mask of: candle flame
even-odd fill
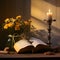
[[[48,17],[50,15],[52,15],[52,13],[50,9],[49,9],[47,13]]]
[[[51,12],[50,8],[49,10],[49,14]]]

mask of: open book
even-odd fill
[[[39,39],[35,38],[32,37],[30,40],[32,43],[32,44],[34,47],[32,51],[32,53],[39,53],[40,52],[41,53],[47,51],[51,50],[50,49],[50,48],[46,43]]]
[[[43,51],[47,51],[49,48],[47,44],[42,41],[40,39],[37,39],[37,38],[33,38],[34,37],[30,38],[30,40],[28,41],[28,40],[22,39],[22,40],[20,40],[14,44],[14,48],[17,53],[35,53],[35,52],[43,52]],[[31,41],[29,42],[29,41]],[[31,42],[31,43],[30,43]]]

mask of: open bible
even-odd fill
[[[45,52],[50,50],[50,48],[46,43],[39,39],[35,38],[32,37],[30,40],[32,43],[32,44],[34,47],[32,51],[32,53],[40,53]]]
[[[48,45],[39,39],[31,37],[29,41],[24,39],[20,40],[14,44],[14,48],[17,53],[34,53],[41,52],[41,53],[49,50],[49,49]]]

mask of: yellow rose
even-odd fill
[[[17,18],[15,19],[21,19],[21,16],[19,15],[15,17]]]
[[[15,25],[15,30],[20,30],[20,25]]]
[[[6,18],[5,21],[5,23],[10,22],[9,18]]]
[[[9,24],[8,22],[8,27],[12,27],[14,25],[11,21]]]
[[[8,29],[8,24],[5,24],[4,27],[4,29]]]
[[[16,21],[13,17],[11,18],[10,19],[11,22],[15,22]]]

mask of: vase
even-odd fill
[[[13,51],[14,50],[13,45],[12,39],[10,37],[7,42],[6,46],[9,47],[9,51]]]
[[[9,39],[8,39],[8,45],[9,45],[11,51],[14,51],[14,44],[18,41],[18,39],[15,40],[15,38],[20,37],[20,35],[18,35],[17,33],[14,33],[13,35],[8,35]],[[17,40],[17,41],[16,40]]]
[[[7,46],[8,46],[10,51],[14,51],[14,47],[13,47],[15,43],[14,36],[15,35],[8,35],[9,38],[7,42]]]

